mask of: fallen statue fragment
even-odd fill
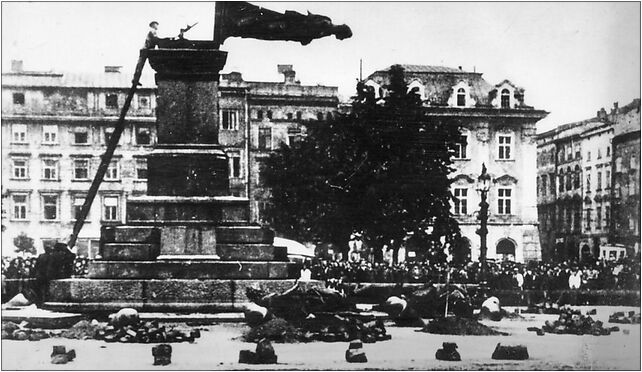
[[[529,359],[528,351],[526,346],[521,345],[509,346],[502,346],[501,343],[498,343],[491,357],[492,359],[499,360],[525,360]]]
[[[265,339],[260,339],[257,344],[256,351],[246,350],[241,350],[239,354],[239,363],[244,364],[276,364],[278,359],[273,347],[269,340]]]
[[[458,348],[457,344],[452,342],[445,342],[442,344],[442,348],[438,349],[435,355],[437,360],[448,361],[461,361],[461,357],[459,353],[456,349]]]
[[[247,322],[252,328],[244,334],[243,339],[248,342],[257,342],[263,339],[281,343],[322,341],[323,342],[347,342],[358,338],[365,343],[387,340],[391,338],[387,333],[382,321],[356,311],[354,305],[347,302],[344,295],[332,289],[322,289],[316,288],[305,291],[296,285],[281,294],[268,293],[252,288],[247,289],[247,296],[256,305],[249,306],[245,313]]]
[[[455,317],[444,317],[431,320],[425,327],[419,331],[436,334],[453,335],[508,335],[508,333],[497,331],[475,320],[471,319]]]

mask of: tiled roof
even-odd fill
[[[50,73],[34,72],[30,72],[16,73],[2,73],[2,86],[8,86],[31,87],[56,87],[79,88],[113,88],[126,89],[130,87],[133,73],[129,72],[99,73],[73,72]],[[155,88],[154,74],[149,72],[142,75],[140,81],[143,88]]]
[[[459,69],[442,66],[421,65],[407,64],[400,64],[404,71],[410,73],[470,73]],[[390,66],[384,69],[376,71],[378,72],[388,72],[392,66]]]

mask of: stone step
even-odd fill
[[[157,244],[160,243],[160,229],[150,226],[103,226],[101,229],[101,240],[105,243],[153,243]]]
[[[244,226],[220,226],[216,227],[216,238],[217,244],[236,243],[272,244],[274,240],[274,231],[270,229],[260,226],[248,225]]]
[[[113,279],[117,278],[124,279],[280,279],[297,278],[300,274],[300,264],[287,262],[269,261],[231,261],[209,260],[173,260],[151,261],[109,261],[102,260],[90,262],[88,266],[88,279]]]
[[[160,248],[159,244],[137,243],[105,243],[101,248],[101,255],[103,260],[132,260],[147,261],[156,259],[160,253]]]
[[[125,307],[131,307],[141,311],[189,311],[193,312],[220,311],[240,311],[249,301],[245,293],[248,287],[262,290],[271,293],[282,293],[296,284],[294,279],[252,279],[248,280],[196,279],[167,279],[163,280],[145,279],[86,279],[76,278],[50,281],[44,308],[69,311],[102,311],[113,312]],[[322,281],[298,282],[302,290],[325,287]]]
[[[223,260],[241,260],[252,261],[256,260],[260,261],[283,260],[287,260],[287,252],[285,247],[275,247],[270,244],[248,244],[239,243],[235,244],[217,244],[216,249],[217,255]]]

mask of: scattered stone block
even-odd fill
[[[491,358],[495,360],[525,360],[529,359],[529,355],[526,346],[521,345],[509,346],[502,346],[501,343],[498,343],[493,353]]]
[[[116,313],[109,315],[110,324],[115,327],[123,327],[137,324],[139,321],[139,316],[138,311],[132,308],[123,308]]]
[[[152,348],[152,354],[154,358],[154,365],[167,365],[171,364],[171,359],[172,349],[171,345],[165,344],[160,344]]]
[[[257,344],[256,352],[257,360],[259,364],[275,364],[277,361],[277,356],[272,345],[270,341],[266,339],[261,339]]]
[[[347,362],[352,363],[367,363],[367,358],[365,352],[362,350],[363,346],[362,341],[359,340],[350,342],[349,347],[346,351],[345,357]]]
[[[21,293],[19,293],[9,300],[5,305],[5,306],[12,307],[23,307],[31,305],[31,301],[30,301]]]
[[[442,348],[438,349],[435,355],[437,360],[450,361],[460,361],[461,359],[460,355],[457,350],[457,343],[445,342],[442,344]]]

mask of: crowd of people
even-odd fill
[[[36,274],[35,269],[37,258],[36,256],[20,256],[16,257],[2,257],[2,277],[8,279],[24,279],[35,278]],[[75,258],[73,266],[73,277],[84,277],[87,273],[88,259],[85,257],[79,256]]]
[[[488,268],[485,277],[490,288],[501,290],[517,289],[522,290],[603,289],[617,289],[640,290],[640,259],[639,255],[632,258],[626,258],[615,261],[598,261],[581,263],[570,261],[558,263],[532,262],[525,264],[507,261],[503,262],[488,262]],[[373,263],[365,260],[355,261],[342,261],[315,259],[309,265],[312,279],[324,280],[329,286],[335,286],[339,283],[359,283],[368,282],[391,283],[443,283],[447,282],[465,284],[479,283],[482,279],[480,262],[470,262],[463,264],[431,263],[427,261],[421,262],[404,262],[397,264]]]

